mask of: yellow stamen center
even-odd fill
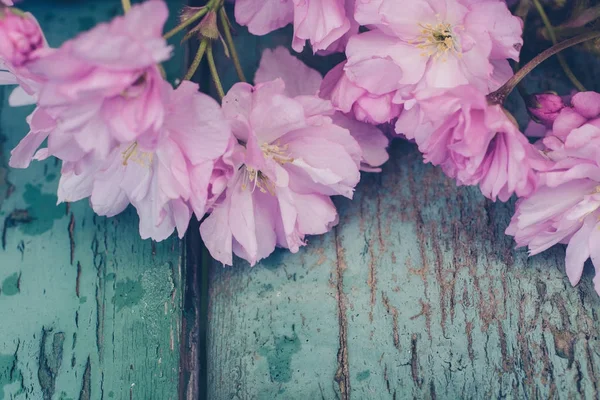
[[[293,162],[295,160],[289,156],[288,151],[288,145],[281,146],[277,144],[269,144],[265,143],[261,145],[261,149],[265,157],[266,158],[271,159],[282,165],[289,162]]]
[[[122,153],[123,161],[123,165],[127,166],[129,161],[134,162],[144,167],[150,168],[153,160],[154,154],[149,152],[140,151],[138,147],[138,143],[134,142],[127,147]]]
[[[429,23],[427,24],[418,24],[422,28],[420,36],[413,42],[416,46],[418,48],[422,50],[421,56],[438,58],[443,56],[446,60],[448,53],[453,53],[460,57],[461,54],[458,42],[452,26],[447,23],[439,23],[435,25]]]
[[[275,183],[260,171],[248,166],[244,166],[242,186],[241,185],[243,191],[250,187],[253,192],[257,187],[262,193],[268,193],[275,196]],[[261,145],[261,149],[265,158],[272,160],[281,165],[294,161],[294,158],[289,155],[287,145],[281,146],[277,144],[271,144],[265,143]]]

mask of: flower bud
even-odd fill
[[[545,92],[528,96],[526,102],[528,111],[533,120],[550,128],[560,112],[566,106],[561,97],[557,94],[553,92]]]
[[[28,14],[19,15],[13,12],[9,9],[0,10],[0,59],[11,66],[20,67],[32,59],[32,53],[43,47],[45,42],[43,34],[39,25],[32,15]]]

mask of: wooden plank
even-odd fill
[[[461,398],[467,393],[473,398],[517,397],[565,398],[598,396],[599,328],[597,313],[600,302],[592,287],[589,272],[577,289],[571,288],[563,269],[564,251],[559,248],[528,260],[524,251],[513,251],[511,241],[503,233],[513,207],[489,202],[473,189],[457,188],[436,169],[424,165],[412,145],[397,143],[392,150],[392,160],[381,175],[370,175],[359,185],[354,201],[339,200],[340,225],[333,233],[311,240],[308,247],[295,256],[281,251],[253,268],[240,261],[231,269],[212,264],[210,281],[209,336],[209,392],[213,398],[300,398],[423,398]]]
[[[31,109],[7,107],[5,100],[9,92],[3,89],[0,122],[2,141],[0,173],[0,223],[3,227],[0,271],[0,399],[173,399],[178,398],[183,271],[183,246],[175,237],[157,245],[139,238],[136,212],[130,209],[120,216],[110,219],[95,216],[86,202],[55,206],[59,164],[54,161],[35,163],[27,170],[6,169],[9,151],[27,131],[25,117]],[[29,0],[22,5],[37,16],[52,45],[57,45],[71,36],[121,12],[119,1],[53,2]],[[183,65],[183,50],[178,50],[166,67],[171,76],[179,76]],[[170,5],[175,16],[184,1],[172,0]]]
[[[446,398],[598,398],[600,327],[597,312],[600,300],[593,289],[589,269],[578,287],[572,289],[564,272],[564,249],[558,247],[530,259],[524,250],[515,251],[512,239],[503,235],[513,210],[513,204],[492,203],[483,198],[476,188],[458,188],[437,169],[424,164],[416,149],[408,143],[396,142],[391,150],[391,160],[380,174],[364,174],[353,201],[338,198],[340,224],[332,233],[310,240],[308,246],[295,255],[280,251],[253,268],[238,260],[231,269],[214,262],[210,265],[208,331],[208,398],[265,399],[347,398],[363,399]],[[274,38],[247,38],[240,29],[248,75],[252,76],[262,49],[284,42],[280,33]],[[548,85],[548,76],[558,79],[561,75],[554,68],[549,75],[536,75],[529,86],[532,91]],[[234,81],[230,70],[224,80]]]

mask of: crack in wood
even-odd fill
[[[56,380],[57,376],[62,364],[63,352],[63,347],[65,338],[65,334],[62,332],[53,333],[51,347],[52,348],[48,349],[49,334],[53,331],[51,329],[42,328],[42,333],[40,341],[40,347],[38,373],[38,379],[43,395],[43,400],[52,400],[55,392]]]
[[[416,385],[420,388],[422,387],[422,380],[419,376],[419,366],[418,362],[417,343],[418,338],[416,333],[413,333],[411,337],[411,362],[410,360],[412,378]]]
[[[75,218],[73,213],[71,213],[70,221],[68,225],[68,234],[70,246],[70,263],[72,266],[74,261],[75,245],[74,235],[75,225]],[[67,205],[69,204],[68,202]]]
[[[84,372],[82,386],[79,397],[79,400],[89,400],[92,398],[91,395],[91,364],[90,357],[88,356]]]
[[[348,400],[350,397],[350,392],[351,388],[350,381],[348,350],[347,335],[348,323],[346,313],[346,306],[343,282],[343,278],[344,272],[347,267],[345,260],[344,250],[339,237],[337,227],[334,230],[336,253],[337,259],[335,272],[337,280],[336,284],[337,294],[338,313],[339,335],[339,347],[337,357],[338,367],[334,379],[338,384],[340,396],[342,400]]]

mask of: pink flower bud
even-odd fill
[[[531,117],[537,122],[544,125],[549,128],[551,127],[561,110],[566,106],[561,97],[555,93],[551,92],[547,92],[545,93],[535,94],[528,97],[526,101],[528,110]]]
[[[5,63],[19,68],[32,59],[32,55],[35,51],[44,46],[44,37],[40,27],[35,19],[30,14],[18,15],[8,9],[0,11],[0,57]]]

